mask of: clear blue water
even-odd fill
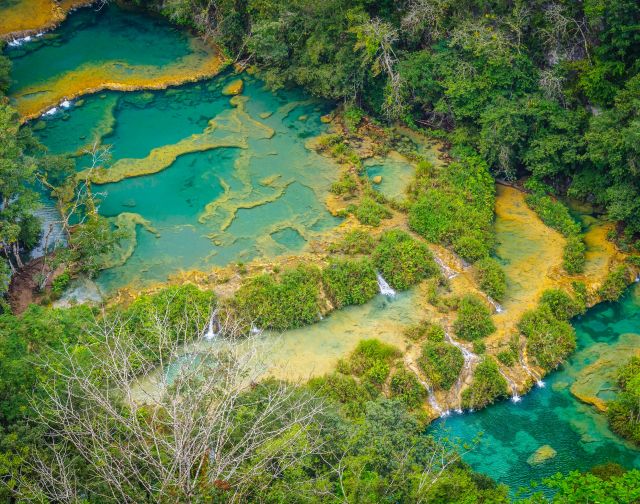
[[[429,429],[436,434],[470,442],[481,433],[479,444],[463,458],[474,468],[514,488],[527,487],[530,483],[559,472],[567,472],[572,469],[587,470],[594,466],[608,462],[615,462],[629,468],[640,468],[640,451],[611,432],[607,425],[606,417],[592,406],[581,402],[570,393],[570,387],[579,373],[606,352],[615,352],[616,346],[638,341],[637,336],[640,332],[640,288],[636,284],[619,303],[606,303],[593,308],[583,317],[573,322],[578,338],[578,349],[563,368],[545,378],[546,387],[535,388],[523,397],[520,403],[505,401],[478,412],[455,415],[438,421]],[[526,459],[541,445],[549,445],[557,451],[557,456],[543,465],[530,466]]]

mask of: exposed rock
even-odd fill
[[[333,118],[331,114],[322,115],[320,119],[322,123],[328,123],[332,122]]]
[[[380,184],[382,181],[382,177],[381,175],[377,175],[372,178],[372,182],[375,184]]]
[[[236,79],[223,88],[222,94],[228,96],[233,96],[241,94],[243,90],[244,86],[244,82],[240,79]]]
[[[527,463],[531,466],[535,466],[543,464],[555,457],[557,453],[550,445],[544,445],[539,448],[527,459]]]

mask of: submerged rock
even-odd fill
[[[377,175],[372,178],[372,182],[375,184],[380,184],[382,181],[382,177],[381,175]]]
[[[244,82],[240,79],[238,79],[233,81],[223,88],[222,93],[223,95],[232,96],[238,95],[242,93],[244,86]]]
[[[544,445],[540,447],[527,459],[527,463],[531,466],[541,465],[545,463],[556,456],[558,452],[548,445]]]

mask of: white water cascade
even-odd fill
[[[207,329],[203,337],[207,340],[211,341],[217,338],[218,334],[219,333],[214,329],[218,329],[217,314],[217,310],[214,310],[209,320]]]
[[[520,361],[521,365],[527,374],[532,377],[536,384],[539,388],[544,388],[545,386],[545,382],[535,373],[533,371],[526,363],[522,357],[521,356]]]
[[[458,273],[444,263],[444,262],[441,258],[434,254],[434,259],[447,279],[451,279],[457,276]]]
[[[443,410],[437,401],[432,386],[422,379],[419,372],[416,368],[414,362],[407,355],[405,358],[405,363],[408,369],[413,372],[416,378],[425,389],[427,390],[429,403],[435,412],[437,413],[438,417],[444,417],[449,416],[450,413],[449,410]]]
[[[396,297],[396,292],[386,281],[378,271],[376,275],[380,293],[385,296],[390,297]]]
[[[496,313],[500,313],[504,312],[504,308],[498,303],[489,296],[487,296],[487,299],[489,302],[493,307]]]
[[[464,372],[468,372],[471,368],[472,364],[478,359],[478,355],[469,350],[463,345],[453,338],[451,336],[448,332],[445,331],[445,339],[446,341],[460,350],[463,356],[464,362],[463,369],[458,378],[456,385],[456,389],[458,394],[459,394],[462,384],[462,379]],[[458,413],[462,413],[462,409],[463,408],[459,407],[454,410]]]
[[[60,214],[55,206],[51,205],[39,208],[32,213],[42,221],[42,235],[38,243],[31,252],[30,259],[35,259],[43,256],[46,249],[50,250],[56,248],[57,246],[66,244],[66,237],[61,222]]]
[[[521,396],[518,394],[517,387],[514,381],[507,376],[500,368],[498,368],[500,373],[510,385],[512,392],[511,400],[513,403],[517,403],[521,401]]]

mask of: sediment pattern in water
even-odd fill
[[[126,242],[98,281],[108,290],[131,284],[138,286],[165,280],[172,274],[191,269],[207,270],[214,266],[302,251],[308,243],[339,222],[329,212],[324,203],[331,184],[339,174],[336,164],[304,147],[308,138],[316,136],[327,128],[319,119],[328,106],[294,92],[274,94],[264,89],[260,82],[244,75],[244,95],[230,97],[222,95],[222,88],[237,76],[221,76],[212,80],[159,92],[107,93],[86,97],[81,104],[42,119],[36,135],[55,152],[64,152],[65,141],[75,153],[96,139],[100,145],[112,145],[113,160],[108,166],[88,172],[89,158],[82,155],[76,157],[77,177],[91,179],[94,192],[101,194],[100,214],[114,218],[124,213],[139,215],[139,220],[128,221]],[[138,231],[131,240],[131,226]]]

